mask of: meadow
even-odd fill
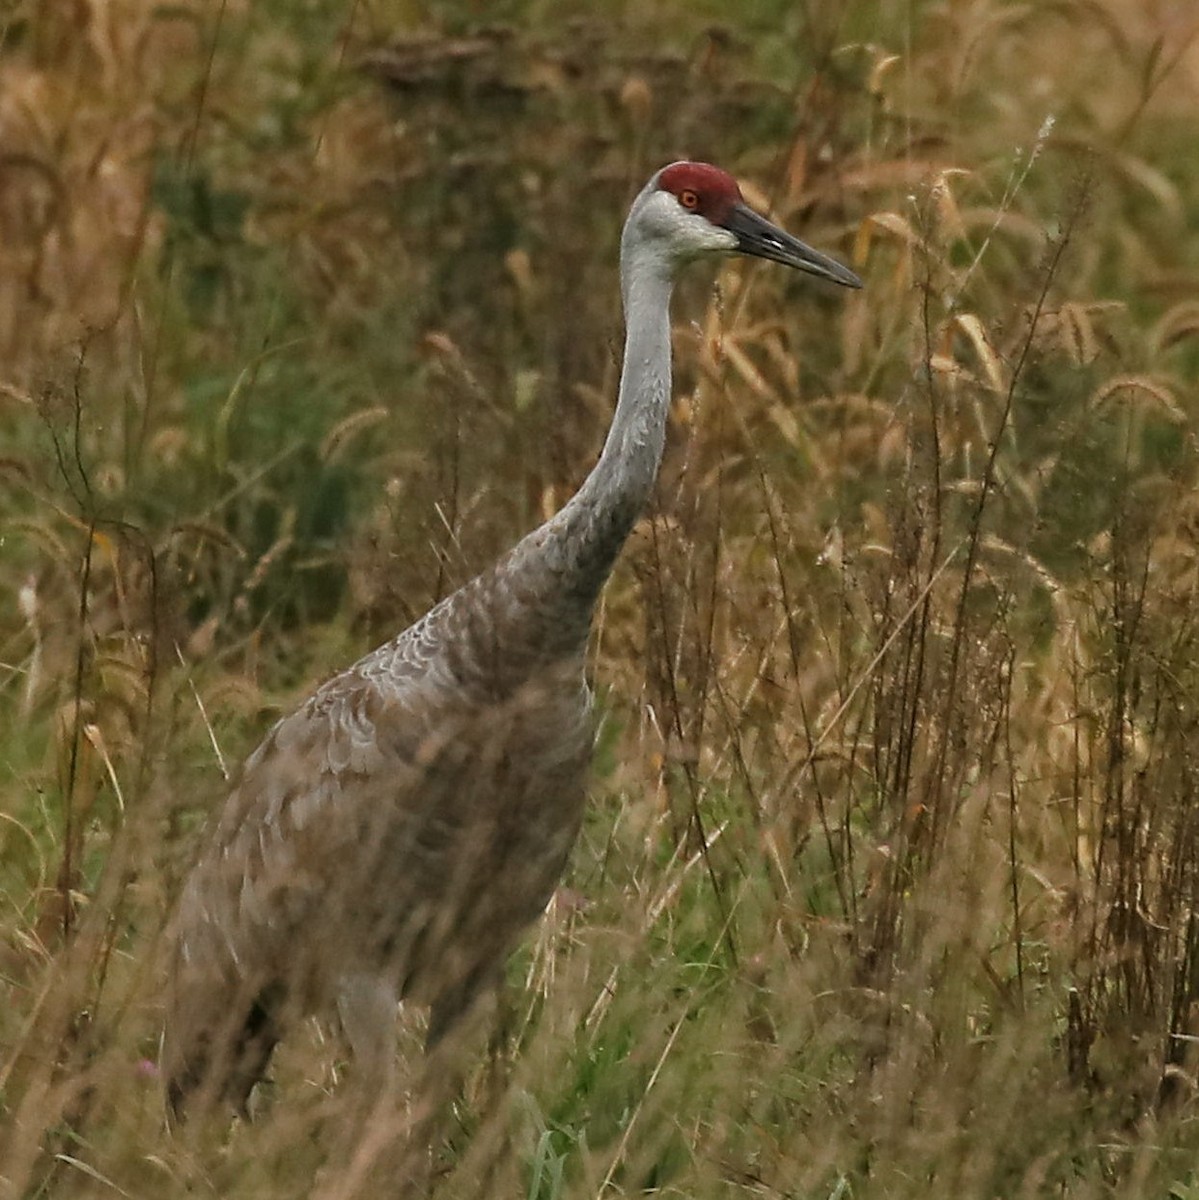
[[[736,173],[749,201],[865,278],[853,295],[748,259],[691,271],[674,298],[675,394],[661,483],[606,592],[590,659],[602,720],[586,824],[563,889],[519,953],[432,1160],[429,1193],[444,1200],[611,1198],[1199,1200],[1199,16],[1190,0],[780,0],[547,3],[542,0],[10,0],[0,23],[0,1200],[198,1197],[339,1200],[401,1192],[381,1171],[404,1113],[351,1132],[338,1125],[337,1095],[351,1066],[334,1027],[314,1022],[280,1052],[250,1121],[200,1135],[167,1129],[156,1070],[170,907],[230,776],[272,721],[322,680],[404,626],[565,502],[596,458],[613,405],[622,337],[616,255],[626,205],[654,168],[681,156],[714,161]],[[419,1012],[397,1031],[405,1064],[418,1062]]]

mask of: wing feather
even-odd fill
[[[589,698],[582,678],[582,651],[536,669],[535,633],[501,619],[512,598],[486,576],[439,604],[409,629],[321,687],[294,712],[276,723],[247,761],[179,901],[174,999],[163,1066],[169,1079],[194,1078],[229,1009],[258,1005],[264,990],[286,994],[300,1012],[330,1003],[342,978],[392,972],[392,987],[429,999],[459,987],[504,954],[518,931],[541,911],[559,878],[581,818],[584,770],[591,744]]]

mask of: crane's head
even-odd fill
[[[625,228],[626,245],[658,256],[668,268],[691,259],[711,255],[743,254],[768,259],[848,287],[861,288],[861,279],[841,264],[801,242],[750,208],[744,201],[739,186],[730,174],[710,164],[684,161],[671,164],[655,174],[634,203]]]

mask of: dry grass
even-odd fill
[[[341,1044],[317,1026],[280,1056],[255,1122],[226,1134],[168,1135],[155,1076],[163,921],[223,779],[278,709],[410,619],[565,499],[597,453],[614,389],[620,335],[614,260],[622,206],[652,168],[682,153],[723,162],[791,229],[854,260],[868,287],[849,299],[748,263],[688,281],[676,303],[677,399],[657,509],[638,532],[606,596],[594,658],[606,713],[588,822],[567,891],[512,967],[512,985],[433,1165],[436,1196],[1095,1197],[1199,1197],[1195,1040],[1199,1037],[1199,446],[1198,164],[1199,24],[1186,0],[787,5],[758,0],[717,30],[701,5],[591,5],[581,20],[528,0],[502,5],[505,29],[481,28],[468,5],[318,4],[28,3],[0,16],[0,547],[0,1197],[381,1195],[405,1114],[383,1113],[350,1136],[336,1120]]]

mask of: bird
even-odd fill
[[[732,174],[705,162],[679,161],[656,171],[631,204],[621,237],[619,266],[626,337],[616,407],[600,456],[575,495],[551,518],[393,639],[330,679],[272,727],[248,759],[183,884],[175,913],[160,1070],[173,1117],[218,1104],[243,1112],[279,1041],[304,1016],[338,1014],[356,1063],[394,1060],[396,1013],[401,1002],[429,1007],[425,1049],[430,1054],[499,980],[509,953],[545,909],[560,881],[581,826],[595,725],[584,660],[597,602],[626,539],[649,501],[662,458],[671,392],[670,296],[679,270],[695,260],[741,255],[765,259],[848,288],[862,286],[856,273],[794,237],[749,206]]]

